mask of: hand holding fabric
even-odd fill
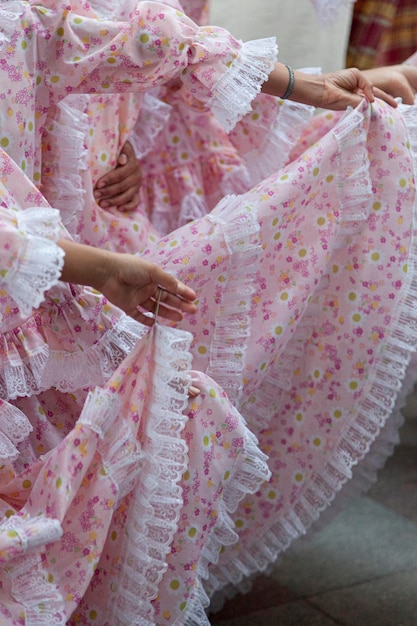
[[[349,106],[356,107],[364,97],[371,103],[377,97],[394,107],[398,106],[395,97],[402,96],[408,104],[412,95],[412,85],[417,85],[417,72],[415,68],[404,66],[393,66],[392,68],[388,67],[362,72],[355,68],[344,69],[339,71],[320,75],[294,71],[294,87],[290,99],[297,102],[321,108],[335,110],[343,110]],[[286,89],[288,81],[288,69],[278,62],[261,89],[266,93],[277,96],[282,96]]]
[[[401,98],[404,104],[414,104],[415,95],[417,90],[417,67],[405,64],[400,65],[384,66],[379,68],[375,68],[363,71],[363,73],[376,87],[381,89],[385,92],[396,98]],[[374,88],[375,95],[377,95],[376,89]]]
[[[184,313],[193,313],[197,310],[194,303],[196,292],[157,265],[136,255],[111,252],[67,240],[61,240],[57,243],[65,252],[64,265],[60,280],[90,286],[99,291],[113,303],[130,316],[148,326],[153,326],[157,307],[159,316],[175,322],[181,321]],[[149,311],[154,317],[148,317]]]

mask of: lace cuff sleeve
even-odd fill
[[[238,57],[231,66],[227,73],[223,74],[213,89],[213,94],[207,105],[227,132],[233,129],[237,122],[252,109],[251,103],[260,92],[263,84],[274,67],[277,57],[278,50],[275,38],[268,38],[247,42],[243,44]]]
[[[13,222],[6,225],[0,219],[0,286],[13,298],[22,314],[28,314],[43,301],[45,292],[58,282],[63,265],[64,251],[53,241],[60,236],[60,223],[59,212],[54,209],[35,207],[15,214]]]

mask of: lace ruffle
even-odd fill
[[[97,342],[82,351],[51,350],[40,332],[31,320],[6,337],[3,337],[5,362],[0,373],[0,397],[10,400],[23,396],[29,396],[53,387],[65,392],[70,392],[85,387],[87,380],[89,386],[102,385],[130,352],[138,340],[148,332],[148,328],[126,316],[122,316],[118,321],[107,320],[108,328]],[[32,344],[32,336],[37,343],[42,342],[36,349],[21,354],[22,347]],[[21,337],[25,338],[26,344],[21,342]]]
[[[231,257],[230,265],[228,269],[227,280],[223,290],[223,299],[217,313],[215,330],[211,346],[211,355],[207,373],[225,390],[235,406],[239,406],[239,398],[243,383],[243,372],[248,340],[251,330],[250,310],[251,306],[251,294],[254,292],[261,247],[258,237],[259,227],[255,211],[251,212],[249,206],[246,212],[242,213],[241,200],[234,196],[228,196],[209,214],[208,219],[222,228]],[[242,298],[242,292],[246,297]]]
[[[206,591],[211,595],[223,588],[229,592],[232,587],[240,588],[243,579],[265,570],[291,542],[305,533],[333,501],[345,483],[352,478],[355,466],[367,456],[364,472],[358,471],[358,478],[351,493],[357,494],[359,489],[364,489],[374,477],[374,473],[382,464],[382,460],[391,453],[395,440],[392,426],[386,427],[388,417],[393,420],[395,429],[399,426],[398,412],[392,416],[393,409],[401,407],[406,392],[410,390],[410,381],[406,381],[406,389],[399,393],[413,352],[417,343],[417,314],[414,304],[417,297],[417,255],[416,240],[417,208],[415,204],[413,247],[409,261],[408,283],[403,285],[403,294],[389,328],[385,348],[377,356],[373,375],[368,388],[356,408],[356,417],[320,473],[312,476],[309,486],[294,507],[271,525],[262,537],[257,537],[250,549],[240,555],[211,568]],[[367,215],[366,204],[372,201],[370,181],[362,188],[366,176],[360,163],[356,176],[351,167],[357,151],[354,146],[365,140],[361,111],[355,110],[344,118],[336,131],[340,161],[340,185],[344,187],[341,196],[347,198],[347,206],[341,206],[341,229],[345,218],[350,225],[353,218],[364,219]],[[414,165],[417,157],[417,107],[404,107],[402,111],[409,133]],[[262,427],[266,425],[262,404],[243,406],[242,411],[249,423]],[[273,390],[277,391],[276,381],[270,377],[259,394],[261,398],[265,390],[265,406],[270,405]]]
[[[156,325],[155,330],[155,348],[153,366],[153,387],[148,414],[144,417],[142,439],[146,441],[140,474],[130,502],[127,522],[126,543],[120,552],[123,565],[120,580],[118,600],[113,604],[110,620],[114,626],[131,623],[140,619],[141,624],[151,625],[155,623],[151,601],[157,596],[158,586],[167,567],[166,559],[177,525],[182,505],[182,492],[179,483],[188,463],[188,447],[181,434],[187,419],[185,410],[188,400],[188,388],[192,374],[189,370],[191,359],[189,348],[191,337],[190,333]],[[235,542],[237,538],[229,513],[233,512],[245,494],[256,492],[262,483],[270,477],[265,456],[259,451],[255,436],[245,428],[243,450],[236,462],[224,491],[216,524],[204,549],[197,568],[197,578],[194,591],[183,614],[184,622],[201,626],[208,623],[203,609],[209,603],[201,582],[201,578],[207,578],[209,563],[216,562],[222,546]],[[139,592],[144,600],[138,608],[137,597]]]
[[[253,111],[245,116],[230,133],[229,138],[243,159],[250,176],[250,186],[255,185],[283,167],[288,163],[293,148],[296,144],[304,128],[311,118],[315,111],[314,107],[293,102],[289,100],[284,101],[265,94],[260,94],[253,104]],[[309,74],[321,74],[320,68],[299,68],[303,72]],[[268,120],[264,118],[266,111]]]
[[[237,60],[228,71],[219,80],[213,90],[213,95],[207,104],[219,122],[228,133],[242,117],[251,110],[251,102],[261,90],[262,84],[267,80],[268,76],[273,69],[277,58],[278,50],[275,38],[267,38],[243,43]]]
[[[24,251],[18,263],[15,271],[10,277],[10,282],[12,289],[10,294],[23,315],[29,315],[33,309],[38,307],[45,297],[45,292],[58,283],[64,261],[64,252],[54,241],[60,235],[60,219],[58,210],[39,207],[34,207],[16,213],[18,228],[26,235],[24,243]]]
[[[190,376],[191,355],[189,351],[191,334],[155,324],[152,394],[147,414],[144,418],[142,438],[147,442],[144,452],[143,466],[129,504],[129,511],[126,523],[126,539],[121,551],[122,572],[120,578],[118,599],[110,608],[109,622],[114,626],[120,626],[131,623],[154,624],[151,600],[157,596],[159,583],[166,568],[166,557],[175,532],[182,504],[182,494],[179,482],[188,462],[187,443],[180,437],[187,418],[184,411],[187,405]],[[139,594],[143,600],[138,607],[137,599]]]
[[[118,501],[133,489],[139,472],[142,470],[142,460],[144,456],[137,442],[137,436],[128,420],[120,420],[115,428],[115,417],[121,412],[121,405],[120,398],[106,389],[95,388],[88,395],[78,422],[96,433],[100,439],[98,450],[102,456],[105,475],[109,477],[117,489]]]
[[[85,196],[84,182],[79,172],[86,170],[88,153],[85,140],[89,127],[89,120],[86,111],[90,96],[83,94],[77,94],[68,96],[57,105],[55,116],[49,127],[45,132],[44,141],[45,146],[50,142],[59,148],[59,160],[57,164],[55,149],[51,153],[54,157],[53,161],[49,163],[49,152],[45,151],[43,169],[46,180],[49,203],[59,208],[62,221],[72,234],[76,234],[78,222],[83,213]],[[64,175],[62,174],[59,162],[65,163]]]
[[[21,442],[29,435],[32,430],[32,426],[26,416],[18,409],[0,399],[0,463],[2,464],[16,459],[19,453],[16,445]]]
[[[246,494],[256,493],[264,481],[269,479],[270,474],[267,464],[267,456],[262,454],[257,446],[257,440],[251,431],[245,429],[244,451],[228,482],[223,494],[223,505],[219,512],[218,521],[211,534],[209,540],[203,550],[197,569],[200,581],[188,603],[188,609],[185,623],[189,626],[209,626],[210,622],[204,609],[209,606],[210,601],[205,588],[205,581],[211,579],[210,566],[217,563],[223,547],[238,542],[238,536],[234,530],[235,524],[229,513],[233,513]]]
[[[1,26],[0,35],[0,51],[5,44],[9,42],[14,32],[15,24],[20,18],[24,11],[22,3],[18,0],[14,0],[0,5]]]
[[[152,148],[156,139],[168,122],[171,114],[172,106],[147,92],[144,96],[137,120],[129,139],[135,151],[137,158],[144,158]]]
[[[0,557],[4,554],[12,558],[3,564],[5,575],[9,578],[12,596],[24,609],[25,623],[34,626],[64,626],[66,619],[63,607],[63,599],[55,584],[46,578],[41,559],[41,555],[38,551],[40,547],[58,540],[62,535],[62,529],[58,520],[40,516],[32,517],[28,515],[24,517],[17,515],[13,515],[0,523]],[[8,545],[4,545],[5,538]]]
[[[251,120],[249,124],[249,132],[256,137],[264,136],[264,140],[259,147],[254,148],[242,155],[247,168],[250,174],[251,184],[255,185],[286,165],[289,159],[292,149],[300,136],[303,129],[310,119],[314,112],[314,108],[286,100],[281,102],[270,128],[265,129],[263,125]],[[231,139],[239,149],[239,137],[231,136]]]

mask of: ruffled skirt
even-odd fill
[[[310,123],[288,164],[244,194],[225,197],[211,213],[146,246],[144,255],[172,272],[198,292],[198,313],[185,319],[179,329],[158,326],[140,340],[128,356],[124,356],[115,373],[88,392],[76,386],[65,395],[46,389],[4,405],[28,415],[33,432],[17,444],[23,457],[2,468],[2,520],[0,532],[2,566],[8,577],[0,589],[6,623],[50,623],[52,615],[75,624],[207,624],[203,608],[209,596],[239,588],[243,579],[266,570],[279,554],[345,495],[363,489],[395,441],[401,403],[414,380],[410,362],[417,343],[415,225],[416,109],[404,106],[396,110],[377,102],[370,107],[366,102],[343,115],[325,114]],[[53,433],[63,434],[41,449],[45,422],[54,422]],[[187,388],[192,376],[202,391],[198,399],[187,401]]]

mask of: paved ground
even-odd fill
[[[323,530],[291,552],[276,566],[270,578],[258,577],[252,592],[228,603],[211,621],[214,626],[417,626],[417,396],[412,396],[407,411],[408,416],[401,432],[401,443],[380,473],[378,481],[368,494],[358,500]]]

